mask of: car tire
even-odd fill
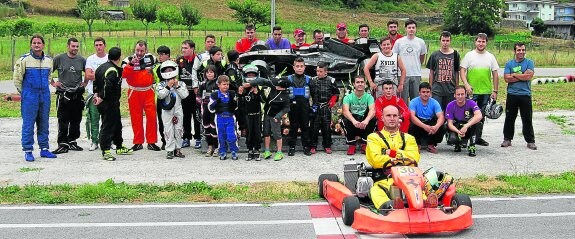
[[[472,204],[469,196],[465,194],[457,194],[457,193],[452,197],[451,202],[451,206],[453,209],[453,211],[457,210],[458,207],[463,205],[468,206],[471,208],[472,208]]]
[[[323,190],[323,184],[324,180],[326,180],[334,182],[339,182],[339,179],[337,175],[335,174],[323,174],[319,176],[318,181],[318,193],[321,198],[325,198]]]
[[[349,226],[353,223],[354,219],[354,212],[358,209],[360,208],[360,203],[358,198],[354,196],[348,196],[343,200],[342,207],[342,220],[345,225]]]

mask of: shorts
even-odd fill
[[[282,139],[281,130],[281,120],[277,122],[274,121],[274,118],[267,115],[264,116],[263,127],[263,137],[267,137],[271,136],[276,140]]]

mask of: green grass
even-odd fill
[[[558,125],[561,129],[563,134],[568,135],[575,135],[575,127],[574,118],[571,118],[564,115],[557,115],[551,114],[547,116],[547,119],[553,122]]]
[[[320,200],[317,190],[317,184],[308,182],[271,182],[234,184],[230,183],[210,185],[204,182],[172,183],[163,185],[145,184],[134,184],[118,183],[110,179],[104,182],[93,184],[72,185],[68,184],[43,186],[35,185],[18,186],[13,185],[0,188],[0,204],[76,204],[99,203],[147,203],[152,202],[161,203],[204,202],[216,203],[227,202],[256,202],[265,203],[287,201],[301,201]],[[520,195],[566,193],[575,193],[575,172],[566,172],[561,174],[553,175],[534,174],[524,175],[503,175],[495,177],[480,175],[474,178],[458,180],[458,192],[464,193],[474,196],[499,195]]]
[[[30,172],[38,172],[43,170],[43,168],[38,168],[22,167],[24,168],[20,168],[19,172],[25,173]]]

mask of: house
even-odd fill
[[[125,7],[129,7],[129,0],[110,0],[111,5],[114,7],[122,8]]]
[[[559,4],[555,6],[555,20],[558,21],[563,21],[567,22],[575,20],[575,3],[567,3],[565,4]]]
[[[574,39],[575,35],[575,21],[571,20],[573,21],[544,21],[544,23],[547,27],[548,32],[549,31],[553,31],[555,33],[555,37],[561,38],[564,39]]]
[[[521,20],[530,23],[534,19],[538,17],[545,21],[550,21],[555,20],[555,5],[557,5],[556,1],[544,0],[506,0],[505,3],[510,7],[506,12],[508,16],[507,19]]]

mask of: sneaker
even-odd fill
[[[312,154],[311,150],[309,149],[311,148],[305,147],[304,148],[304,155],[309,156],[313,155]]]
[[[505,139],[501,144],[501,147],[508,147],[512,146],[512,144],[510,140]]]
[[[275,156],[274,157],[274,161],[279,161],[283,159],[284,158],[284,154],[281,152],[276,152]]]
[[[428,145],[427,147],[427,151],[431,153],[436,154],[438,151],[436,147],[437,146],[432,145]]]
[[[290,147],[288,151],[288,156],[294,156],[295,154],[295,147]]]
[[[366,154],[366,146],[368,145],[364,144],[361,144],[361,152],[362,154]]]
[[[43,158],[57,158],[57,156],[51,152],[46,148],[45,148],[40,151],[40,156]]]
[[[324,148],[326,154],[332,154],[332,152],[331,148],[327,147],[329,148]]]
[[[185,138],[184,137],[182,144],[182,148],[190,147],[190,140]]]
[[[227,158],[227,157],[226,153],[221,153],[223,154],[219,154],[220,161],[221,160],[226,160]]]
[[[468,155],[471,157],[475,157],[476,155],[476,146],[474,145],[470,145],[472,146],[468,146]]]
[[[69,152],[69,148],[68,144],[60,144],[58,148],[55,150],[51,152],[54,154],[58,154],[67,153]]]
[[[258,150],[254,150],[253,159],[256,161],[261,161],[261,159],[260,154]]]
[[[68,143],[69,147],[69,150],[78,151],[83,151],[83,148],[78,145],[77,142],[70,142]]]
[[[122,145],[121,147],[116,147],[116,154],[119,155],[128,155],[133,153],[134,151],[132,146],[132,148],[128,148]]]
[[[89,151],[93,151],[99,148],[99,145],[96,143],[92,143],[89,149]]]
[[[232,155],[231,159],[235,161],[235,160],[239,160],[238,159],[237,153],[232,151],[231,154]]]
[[[148,144],[147,147],[148,150],[158,151],[162,151],[160,150],[162,149],[155,144]]]
[[[205,155],[206,157],[210,157],[213,156],[214,152],[214,150],[213,146],[208,146],[208,149]]]
[[[29,162],[33,162],[35,159],[32,152],[25,152],[25,161]]]
[[[117,159],[111,154],[110,150],[107,150],[103,152],[103,160],[110,161],[114,161]]]
[[[265,151],[263,154],[264,159],[266,159],[266,160],[271,158],[272,154],[270,151]]]
[[[316,154],[316,147],[311,147],[309,151],[310,151],[311,154]]]
[[[477,139],[476,141],[476,145],[485,146],[489,146],[489,143],[487,142],[483,139]]]
[[[165,158],[169,159],[173,159],[174,157],[174,151],[168,151],[167,153],[167,157]]]
[[[356,145],[349,145],[347,152],[347,155],[354,155],[356,151]]]
[[[132,148],[131,147],[132,151],[136,151],[141,150],[143,149],[143,145],[141,144],[134,144]]]
[[[194,148],[197,149],[201,149],[202,145],[202,143],[200,139],[196,139]]]
[[[455,152],[461,152],[462,150],[462,146],[458,144],[456,146],[455,144],[454,151]]]
[[[218,157],[218,153],[216,152],[218,152],[218,148],[216,148],[214,147],[212,155],[212,157]]]
[[[537,145],[536,147],[535,143],[528,143],[527,146],[527,148],[534,150],[537,150]]]
[[[185,156],[181,151],[181,149],[176,149],[174,153],[174,156],[180,158],[185,158]]]
[[[250,161],[254,158],[254,154],[252,150],[249,150],[248,153],[248,157],[247,155],[246,161]]]

